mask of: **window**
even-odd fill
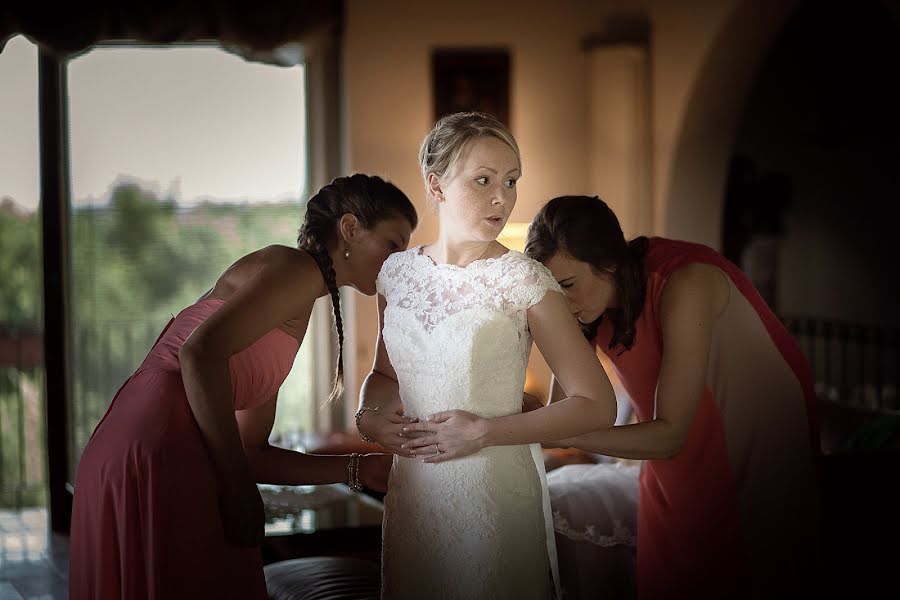
[[[68,97],[71,182],[71,308],[72,338],[71,476],[86,442],[121,384],[140,363],[170,317],[193,302],[213,285],[218,275],[241,255],[270,244],[295,245],[307,186],[305,80],[304,67],[279,67],[247,62],[214,46],[100,46],[68,63]],[[314,411],[312,335],[308,335],[280,395],[274,439],[310,428]]]

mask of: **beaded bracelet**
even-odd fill
[[[362,440],[369,443],[373,443],[376,441],[369,436],[365,434],[359,429],[360,425],[360,420],[363,414],[367,410],[378,411],[379,407],[373,407],[363,406],[355,413],[355,420],[358,432]]]
[[[359,480],[359,465],[361,454],[353,452],[355,453],[351,453],[347,469],[348,471],[348,484],[351,490],[358,492],[362,491],[363,487]]]

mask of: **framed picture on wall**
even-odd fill
[[[478,111],[490,114],[508,126],[510,125],[510,54],[508,49],[484,48],[438,48],[432,51],[432,86],[434,97],[434,116],[435,120],[447,114],[460,111]]]

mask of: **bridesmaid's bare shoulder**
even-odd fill
[[[302,281],[306,286],[311,286],[318,289],[323,283],[319,269],[312,257],[305,251],[292,247],[281,245],[270,245],[255,251],[240,258],[224,271],[214,286],[202,299],[217,299],[226,300],[263,268],[283,276],[288,280]]]

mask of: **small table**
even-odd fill
[[[350,556],[380,561],[382,516],[384,504],[364,493],[353,493],[345,483],[324,485],[284,486],[258,485],[266,511],[265,537],[262,546],[264,564],[300,557],[329,555],[334,556]]]

